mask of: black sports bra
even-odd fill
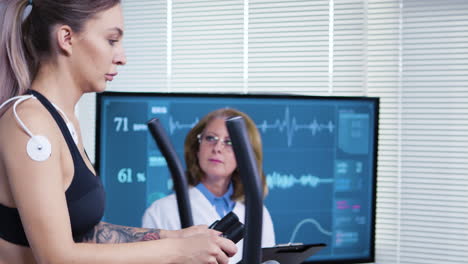
[[[73,237],[76,242],[80,241],[83,236],[99,223],[104,213],[105,201],[105,193],[100,178],[95,176],[89,169],[83,159],[64,120],[53,105],[41,94],[36,91],[30,90],[26,93],[33,95],[41,102],[54,118],[58,125],[65,139],[72,156],[74,167],[74,173],[71,185],[65,192],[71,224]],[[25,234],[17,208],[11,208],[0,204],[0,237],[12,243],[29,247],[29,244]]]

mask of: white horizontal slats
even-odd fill
[[[401,263],[465,263],[468,256],[466,249],[468,242],[468,181],[466,174],[468,167],[468,137],[468,90],[459,89],[468,86],[468,35],[468,3],[461,1],[428,1],[424,4],[420,1],[404,1],[402,13],[403,22],[402,35],[402,150],[401,233]]]
[[[329,46],[328,38],[329,22],[329,1],[264,1],[250,1],[249,6],[248,41],[248,90],[254,92],[308,92],[312,91],[326,93],[328,89],[328,68],[329,60],[328,56]]]
[[[224,91],[243,91],[243,36],[244,32],[243,25],[243,1],[172,1],[172,59],[171,90],[180,92],[207,91],[219,92]]]

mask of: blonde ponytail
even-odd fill
[[[0,68],[0,104],[12,97],[24,93],[29,87],[31,83],[31,74],[28,61],[26,57],[25,46],[23,43],[22,20],[24,9],[28,4],[27,0],[16,1],[14,0],[6,1],[0,9],[0,28],[2,28],[0,35],[0,65],[3,65]]]

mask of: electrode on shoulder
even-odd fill
[[[34,135],[28,140],[27,147],[27,153],[31,159],[35,160],[36,161],[44,161],[48,159],[51,155],[52,149],[51,150],[51,145],[48,139],[44,136],[38,135]]]
[[[37,99],[32,95],[22,95],[11,98],[0,105],[0,109],[7,105],[10,102],[16,100],[13,106],[13,113],[17,122],[25,132],[30,138],[27,143],[26,150],[28,155],[32,160],[39,161],[44,161],[48,159],[51,155],[52,149],[51,145],[49,141],[45,136],[39,135],[34,135],[27,127],[20,118],[15,108],[22,102],[31,98]]]

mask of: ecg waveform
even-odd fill
[[[256,125],[260,132],[264,134],[269,130],[275,129],[282,133],[286,133],[288,147],[291,147],[294,135],[297,131],[302,130],[309,130],[314,137],[318,133],[324,131],[328,131],[329,133],[333,133],[335,129],[335,126],[331,120],[325,123],[319,123],[314,117],[312,122],[304,124],[298,123],[296,117],[291,116],[290,112],[289,107],[285,107],[284,119],[277,119],[270,123],[266,119]],[[170,134],[172,134],[177,130],[190,129],[196,125],[200,121],[197,116],[194,121],[189,123],[182,123],[173,119],[172,115],[169,118],[169,126]]]
[[[170,116],[169,119],[169,128],[170,134],[173,134],[175,130],[191,129],[193,127],[199,122],[199,117],[195,118],[194,122],[185,124],[181,123],[178,121],[174,121],[172,116]]]
[[[285,110],[284,120],[276,119],[273,123],[269,123],[265,120],[256,126],[264,133],[269,129],[277,129],[281,132],[286,132],[287,138],[287,143],[289,148],[292,144],[293,137],[295,132],[299,130],[310,130],[313,136],[314,136],[319,132],[323,130],[327,130],[331,133],[333,133],[335,126],[330,120],[328,123],[321,124],[314,118],[312,122],[308,124],[301,124],[297,123],[295,116],[291,118],[290,114],[289,107],[286,107]]]
[[[287,189],[292,187],[297,184],[303,187],[316,187],[320,184],[333,183],[334,179],[332,178],[322,179],[318,177],[308,174],[297,177],[291,174],[281,174],[277,172],[275,172],[266,175],[267,183],[269,189],[279,188],[282,189]]]

